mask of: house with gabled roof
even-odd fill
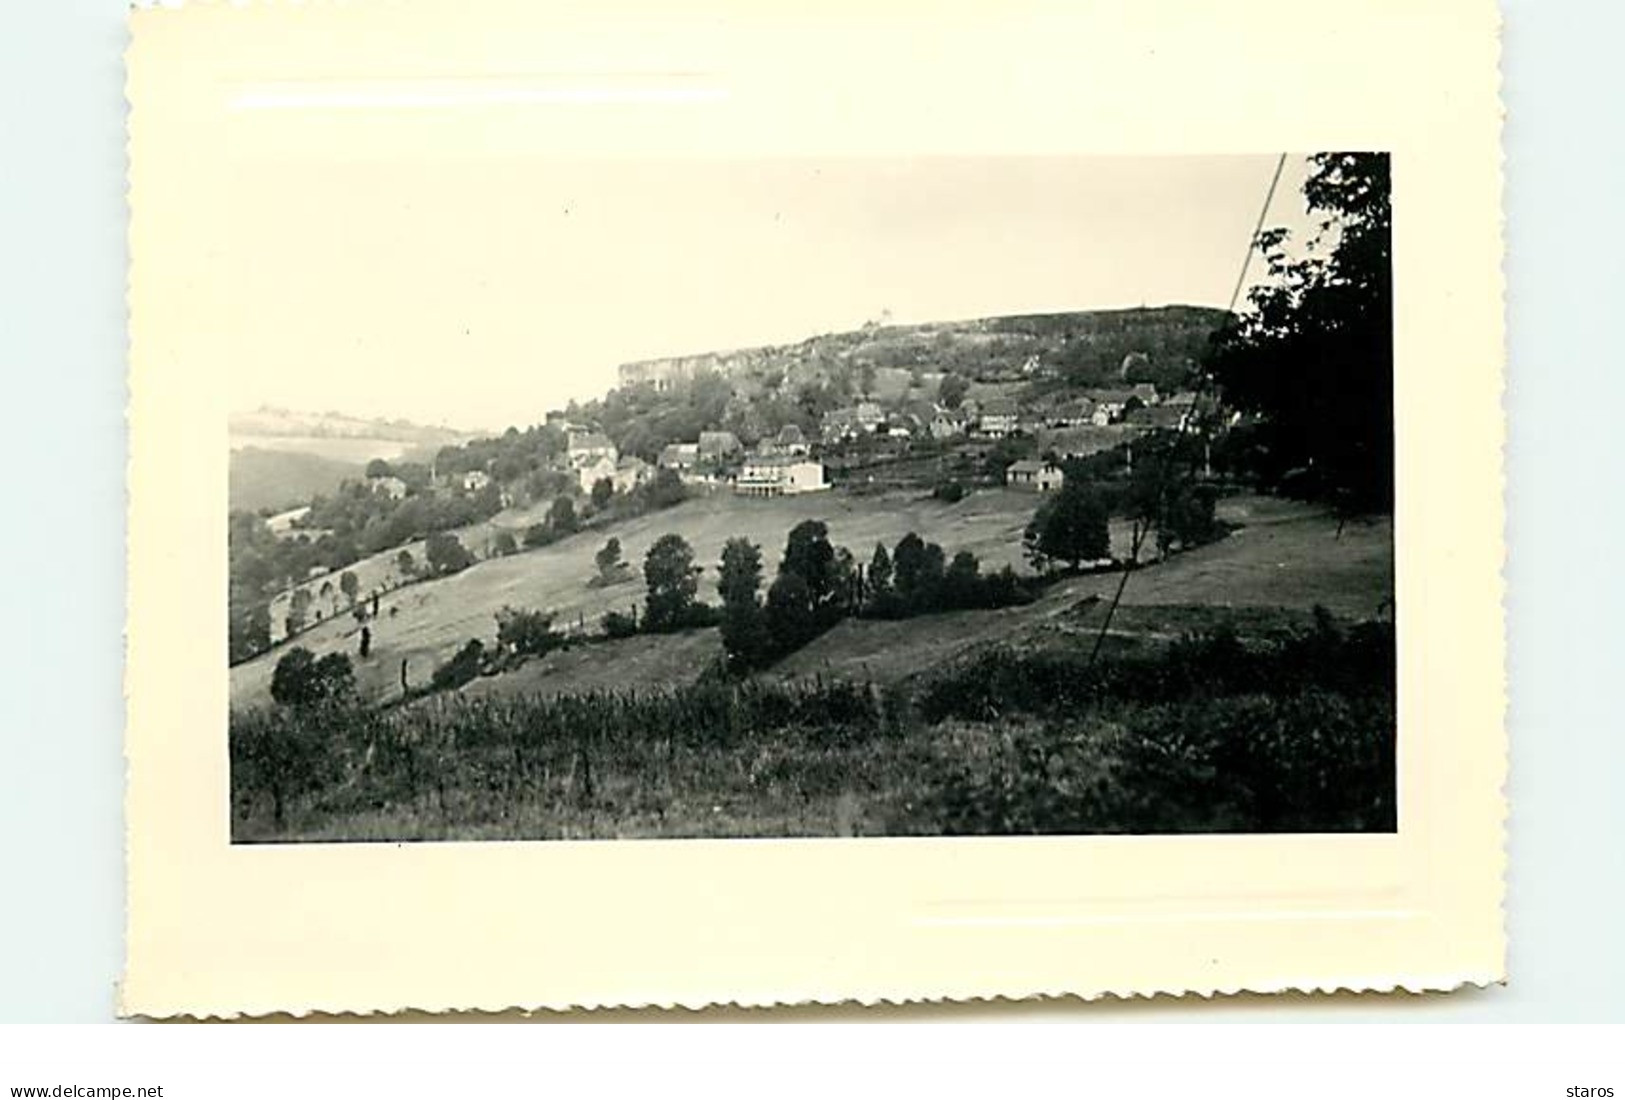
[[[723,462],[743,452],[743,446],[733,431],[700,431],[697,446],[699,459],[704,462],[718,463]]]
[[[1013,462],[1005,471],[1006,485],[1012,488],[1042,493],[1052,492],[1061,488],[1065,479],[1064,471],[1055,463],[1042,460],[1030,459]]]
[[[769,497],[792,495],[829,489],[822,463],[804,456],[751,454],[745,457],[740,473],[734,482],[735,492],[743,496]]]
[[[611,440],[601,432],[592,430],[570,432],[567,438],[566,454],[568,463],[574,467],[606,457],[612,465],[619,457],[617,448]]]
[[[658,457],[658,464],[661,468],[674,470],[680,473],[690,470],[697,465],[699,458],[698,443],[675,442],[664,447]]]
[[[783,426],[775,436],[762,442],[758,452],[763,455],[805,455],[809,453],[809,445],[799,425],[790,423]]]
[[[989,438],[1002,438],[1014,433],[1018,427],[1019,411],[1014,401],[1000,398],[988,401],[982,408],[977,424],[978,433]]]

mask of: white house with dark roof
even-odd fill
[[[743,445],[732,431],[701,431],[697,443],[698,456],[700,460],[714,463],[726,461],[743,451]]]
[[[978,421],[978,433],[989,438],[1002,438],[1014,433],[1018,427],[1019,410],[1013,401],[1002,399],[989,400],[982,408]]]
[[[665,446],[658,457],[658,465],[662,468],[674,470],[681,473],[691,470],[697,465],[699,458],[699,449],[697,443],[676,442]]]
[[[734,482],[735,493],[745,496],[785,496],[828,489],[822,463],[802,456],[752,454],[745,457],[741,472]]]
[[[764,456],[780,455],[803,456],[809,454],[809,446],[804,434],[798,425],[791,423],[783,426],[771,440],[764,440],[759,447],[759,453]]]
[[[616,462],[611,478],[615,491],[625,493],[630,492],[646,482],[653,476],[653,467],[642,459],[634,455],[625,455]]]
[[[1020,460],[1011,464],[1006,470],[1006,485],[1012,488],[1044,493],[1055,491],[1061,488],[1065,479],[1064,471],[1054,463],[1038,460]]]
[[[606,457],[613,466],[619,456],[616,446],[607,436],[597,431],[570,432],[567,438],[567,460],[573,468]]]
[[[575,469],[581,491],[588,494],[599,480],[609,479],[613,484],[617,468],[617,460],[607,455],[602,455],[577,465]]]

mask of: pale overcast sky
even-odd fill
[[[262,162],[235,181],[210,264],[225,311],[214,353],[229,365],[234,408],[276,405],[486,429],[529,425],[566,399],[597,396],[614,384],[616,364],[632,359],[776,342],[855,327],[888,311],[895,322],[1174,303],[1224,306],[1276,160],[1265,156],[1161,158],[1018,157],[790,160],[348,160]],[[1290,157],[1266,224],[1303,227],[1303,157]]]

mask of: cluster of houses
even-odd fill
[[[653,478],[654,468],[636,455],[621,455],[613,442],[600,431],[584,428],[575,428],[567,432],[565,459],[567,467],[583,493],[590,493],[596,484],[607,480],[616,492],[629,492]]]
[[[1184,392],[1163,398],[1151,382],[1087,392],[1046,410],[1028,409],[1007,398],[994,398],[981,402],[969,400],[954,408],[935,405],[886,413],[878,403],[866,401],[825,414],[820,429],[824,443],[836,444],[876,435],[907,438],[919,432],[941,441],[961,437],[996,440],[1019,434],[1036,434],[1045,430],[1126,425],[1147,430],[1156,429],[1185,430],[1191,423],[1197,404],[1196,394]]]
[[[670,444],[662,450],[658,462],[659,467],[674,470],[686,483],[713,486],[727,480],[740,496],[780,496],[828,489],[823,464],[810,457],[810,446],[799,426],[789,423],[775,435],[761,440],[755,450],[748,453],[735,434],[727,431],[702,431],[696,441]],[[724,478],[723,471],[738,467],[732,477]]]
[[[888,409],[868,399],[823,415],[819,441],[828,446],[866,438],[910,439],[916,437],[994,441],[1018,435],[1042,436],[1047,452],[1063,458],[1080,457],[1109,448],[1145,430],[1189,430],[1198,411],[1199,397],[1186,391],[1163,397],[1151,382],[1086,391],[1044,408],[1026,407],[1006,397],[964,401],[955,408],[921,401]],[[711,488],[727,485],[743,496],[776,496],[828,489],[824,465],[811,455],[812,445],[798,425],[789,424],[748,450],[733,431],[701,431],[696,439],[671,443],[662,449],[655,464],[619,452],[613,441],[599,429],[571,422],[562,412],[549,412],[547,422],[562,429],[567,437],[563,464],[584,494],[605,480],[619,493],[631,492],[652,479],[659,469],[672,470],[686,484]],[[1011,465],[1005,477],[1010,486],[1044,493],[1060,487],[1065,477],[1054,464],[1025,461]],[[665,360],[633,365],[669,382],[699,367],[687,360]],[[396,501],[407,495],[407,483],[394,475],[368,478],[370,488]],[[471,494],[491,484],[490,473],[471,470],[448,479],[450,485]]]

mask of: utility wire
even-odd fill
[[[1246,243],[1243,260],[1227,306],[1225,324],[1234,316],[1236,303],[1244,286],[1251,259],[1269,212],[1283,170],[1287,154],[1282,152],[1278,158],[1253,230]],[[1089,664],[1093,665],[1101,650],[1131,573],[1137,565],[1140,546],[1149,531],[1137,532],[1130,560],[1122,571],[1119,582],[1108,607],[1090,653]],[[1204,372],[1197,390],[1198,399],[1211,381]],[[1198,413],[1193,405],[1192,416]],[[1132,442],[1129,442],[1130,453],[1132,457]]]
[[[1287,154],[1283,153],[1279,156],[1253,231],[1248,239],[1240,271],[1229,299],[1227,313],[1233,314],[1245,282],[1251,259],[1254,253],[1283,170]]]

